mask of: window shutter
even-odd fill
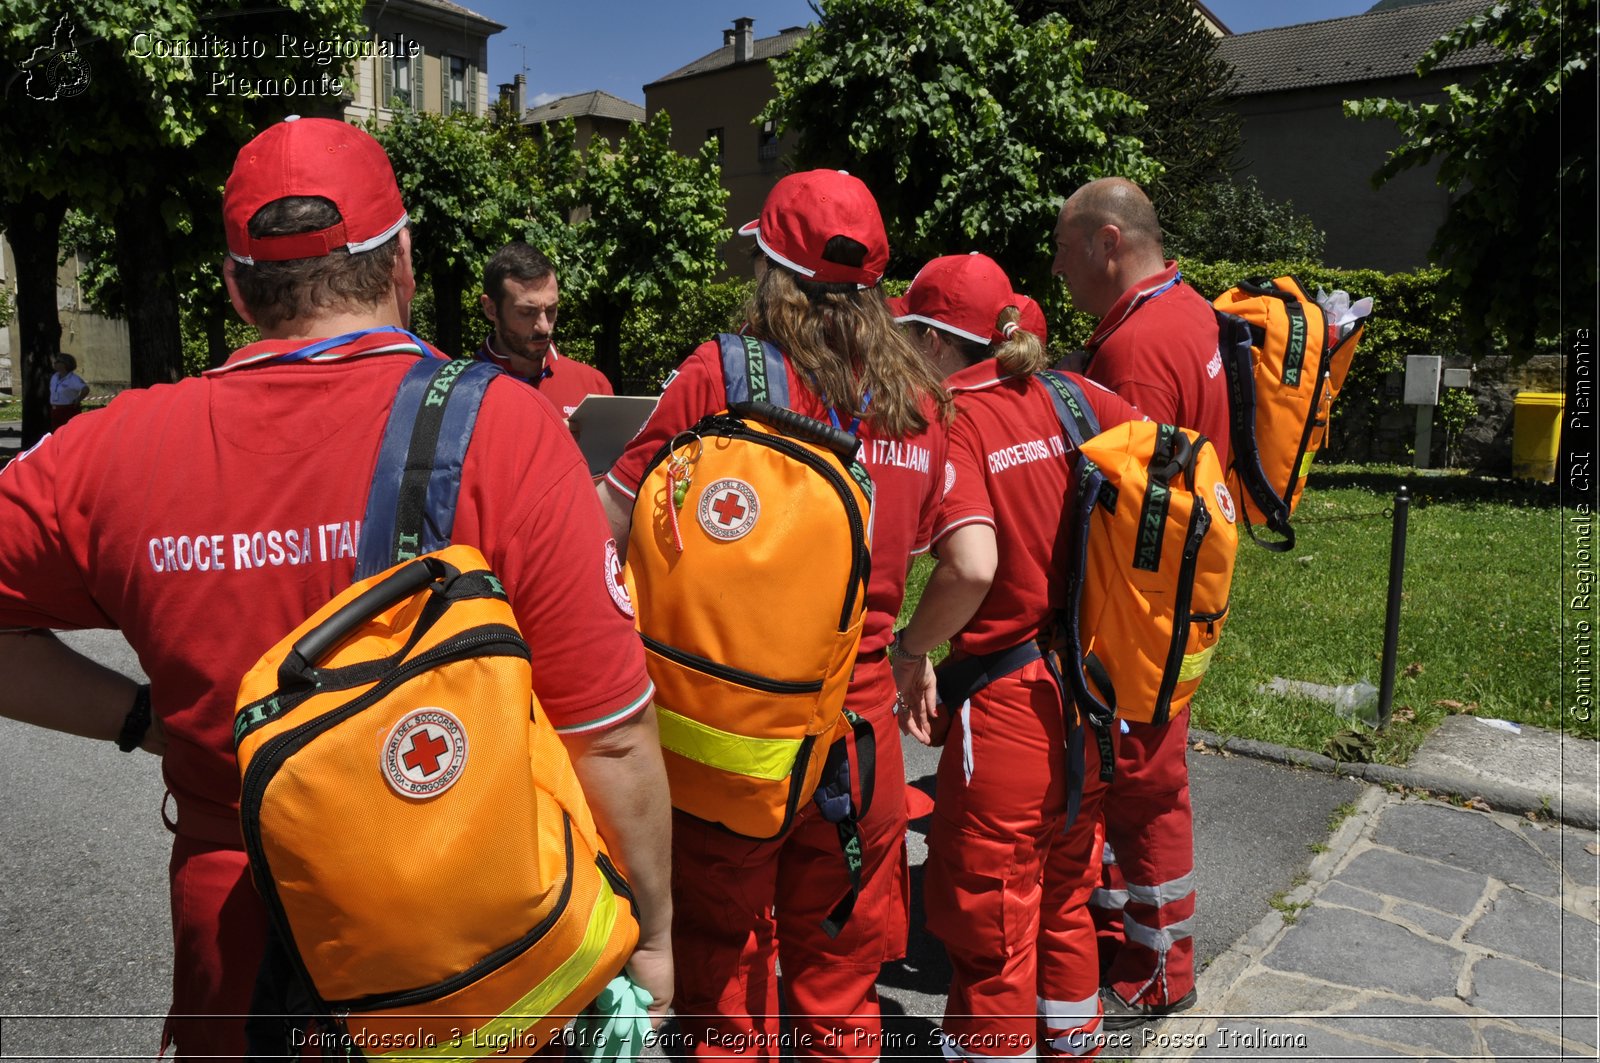
[[[392,107],[392,99],[394,91],[393,78],[394,58],[380,58],[378,62],[381,68],[381,79],[380,94],[376,107],[383,109],[388,109]]]
[[[449,115],[452,111],[451,91],[452,71],[452,58],[447,55],[441,55],[439,60],[440,68],[440,97],[441,105],[440,110],[442,114]]]
[[[479,114],[478,99],[478,71],[475,65],[468,64],[466,70],[466,104],[468,113],[475,115]]]
[[[411,74],[412,78],[411,93],[412,105],[419,112],[425,110],[425,88],[424,71],[425,53],[419,53],[411,62]]]

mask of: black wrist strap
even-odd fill
[[[130,752],[139,747],[149,729],[152,711],[149,684],[137,685],[133,703],[124,719],[120,734],[117,739],[117,747],[124,752]]]

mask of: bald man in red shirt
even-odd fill
[[[1065,202],[1056,227],[1053,272],[1064,279],[1076,308],[1101,318],[1087,345],[1086,376],[1120,394],[1152,420],[1197,430],[1211,440],[1224,467],[1228,462],[1229,410],[1216,320],[1210,303],[1182,281],[1175,262],[1164,258],[1161,231],[1153,206],[1137,184],[1122,178],[1107,178],[1084,185]],[[1187,705],[1164,723],[1126,723],[1119,737],[1114,779],[1103,803],[1108,876],[1090,902],[1100,928],[1106,1029],[1121,1029],[1191,1007],[1196,1000],[1192,929],[1195,902],[1192,817],[1186,758],[1189,711]]]

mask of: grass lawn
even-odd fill
[[[20,421],[22,417],[22,401],[20,397],[8,397],[0,394],[0,422],[9,421]]]
[[[1208,674],[1192,705],[1195,724],[1212,731],[1315,751],[1353,724],[1324,704],[1259,690],[1275,676],[1332,685],[1380,681],[1392,523],[1389,513],[1397,485],[1406,481],[1412,491],[1392,723],[1376,740],[1373,759],[1401,763],[1448,712],[1464,712],[1555,729],[1564,725],[1558,693],[1563,657],[1560,628],[1560,512],[1553,488],[1449,474],[1425,477],[1397,467],[1318,467],[1296,513],[1297,546],[1291,554],[1273,554],[1242,540],[1233,586],[1231,614]],[[907,599],[920,592],[929,565],[924,561],[915,568]],[[1593,719],[1572,732],[1596,738]]]

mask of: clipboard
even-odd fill
[[[605,474],[652,413],[658,401],[658,397],[642,396],[587,395],[567,418],[593,477]]]

